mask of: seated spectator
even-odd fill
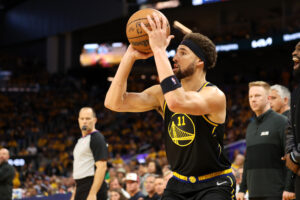
[[[128,200],[128,198],[126,198],[120,189],[111,189],[113,190],[109,190],[109,200]]]
[[[112,177],[114,178],[111,178],[109,185],[109,190],[112,190],[117,189],[121,191],[123,196],[125,196],[128,200],[130,197],[129,193],[125,190],[123,189],[122,185],[117,177]]]
[[[148,171],[147,169],[148,173],[150,173],[160,175],[162,175],[162,171],[161,167],[157,161],[155,160],[151,160],[150,162],[149,160],[148,167]]]
[[[244,163],[245,159],[245,156],[241,154],[237,154],[232,164],[232,168],[235,170],[238,170],[239,168],[243,168]]]
[[[146,179],[144,185],[145,183],[145,188],[148,195],[145,198],[145,200],[159,200],[160,198],[160,197],[157,193],[156,195],[155,188],[155,179],[157,175],[151,174],[149,174]]]
[[[126,176],[125,180],[126,182],[126,190],[130,195],[130,199],[128,200],[141,200],[145,198],[145,196],[140,192],[139,183],[139,178],[137,174],[135,173],[127,173]]]
[[[166,185],[163,178],[160,176],[158,178],[157,176],[154,183],[155,187],[155,193],[159,195],[161,198],[162,196],[162,195],[164,191],[164,190],[166,187]]]

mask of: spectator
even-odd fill
[[[158,177],[156,177],[155,180],[154,184],[155,186],[155,190],[156,194],[157,194],[161,197],[162,197],[164,190],[166,187],[166,185],[163,178],[160,176]]]
[[[281,85],[276,84],[276,85],[271,86],[270,91],[269,99],[271,108],[276,112],[285,116],[288,117],[290,116],[290,99],[291,97],[289,89]],[[294,179],[295,175],[293,172],[288,169],[287,170],[287,174],[288,172],[287,178],[287,182],[283,196],[284,199],[289,199],[295,197]]]
[[[127,191],[123,189],[122,185],[117,177],[114,177],[110,179],[109,188],[110,191],[115,189],[119,189],[126,198],[129,199],[130,197],[129,193]]]
[[[130,199],[128,200],[140,200],[144,199],[145,196],[140,192],[139,183],[139,178],[137,174],[135,173],[127,173],[126,176],[125,180],[126,184],[126,190],[130,195]]]
[[[276,84],[271,86],[270,91],[269,99],[271,108],[276,112],[284,115],[287,117],[289,116],[290,110],[290,97],[291,99],[290,91],[285,87],[281,85]]]
[[[125,197],[120,189],[113,189],[109,191],[109,198],[110,196],[109,200],[127,200],[129,199]]]
[[[145,183],[145,188],[148,195],[145,198],[145,200],[159,200],[160,198],[160,197],[157,193],[156,195],[155,188],[155,181],[156,175],[152,174],[149,174],[146,179],[144,185]]]
[[[12,198],[13,180],[15,172],[14,168],[9,164],[8,163],[9,155],[9,151],[5,148],[1,148],[0,151],[0,194],[1,200],[11,200]]]

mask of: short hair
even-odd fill
[[[82,110],[87,109],[91,109],[92,111],[93,117],[97,118],[96,117],[96,113],[95,110],[91,107],[82,107],[79,112],[79,114]]]
[[[216,62],[217,58],[217,53],[215,45],[208,37],[199,33],[190,33],[186,35],[185,35],[183,39],[184,40],[186,40],[187,39],[192,41],[200,47],[203,51],[204,56],[206,60],[205,64],[204,65],[204,70],[206,71],[215,67]]]
[[[288,98],[288,105],[290,105],[291,94],[288,88],[284,86],[277,84],[273,85],[269,88],[272,90],[276,90],[278,94],[282,99],[287,98]]]
[[[262,87],[267,91],[271,90],[270,89],[270,86],[267,82],[263,81],[252,81],[254,82],[249,82],[248,87],[249,85],[249,90],[251,87],[258,86]]]

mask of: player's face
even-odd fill
[[[300,42],[298,42],[298,43],[295,48],[295,49],[292,54],[293,58],[294,65],[293,70],[294,68],[294,75],[295,77],[300,78]]]
[[[251,109],[256,113],[262,114],[262,113],[268,104],[269,104],[268,99],[268,93],[263,87],[259,86],[252,86],[249,90],[249,101]]]
[[[273,111],[274,109],[274,111],[279,113],[280,109],[284,106],[284,101],[280,96],[276,90],[271,90],[269,95],[269,99],[270,105],[272,109]]]
[[[190,76],[193,75],[196,69],[196,67],[195,62],[197,58],[195,54],[187,47],[184,45],[179,45],[176,54],[173,59],[174,63],[173,71],[174,73],[178,79],[182,79]]]
[[[95,127],[96,121],[97,121],[93,114],[93,111],[91,109],[87,108],[88,109],[83,109],[80,111],[78,120],[80,128],[83,131],[89,132],[93,130]]]

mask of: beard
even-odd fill
[[[195,70],[195,65],[196,64],[192,63],[184,70],[182,70],[182,67],[178,65],[178,69],[177,72],[175,72],[176,77],[180,80],[190,76],[194,74]]]

